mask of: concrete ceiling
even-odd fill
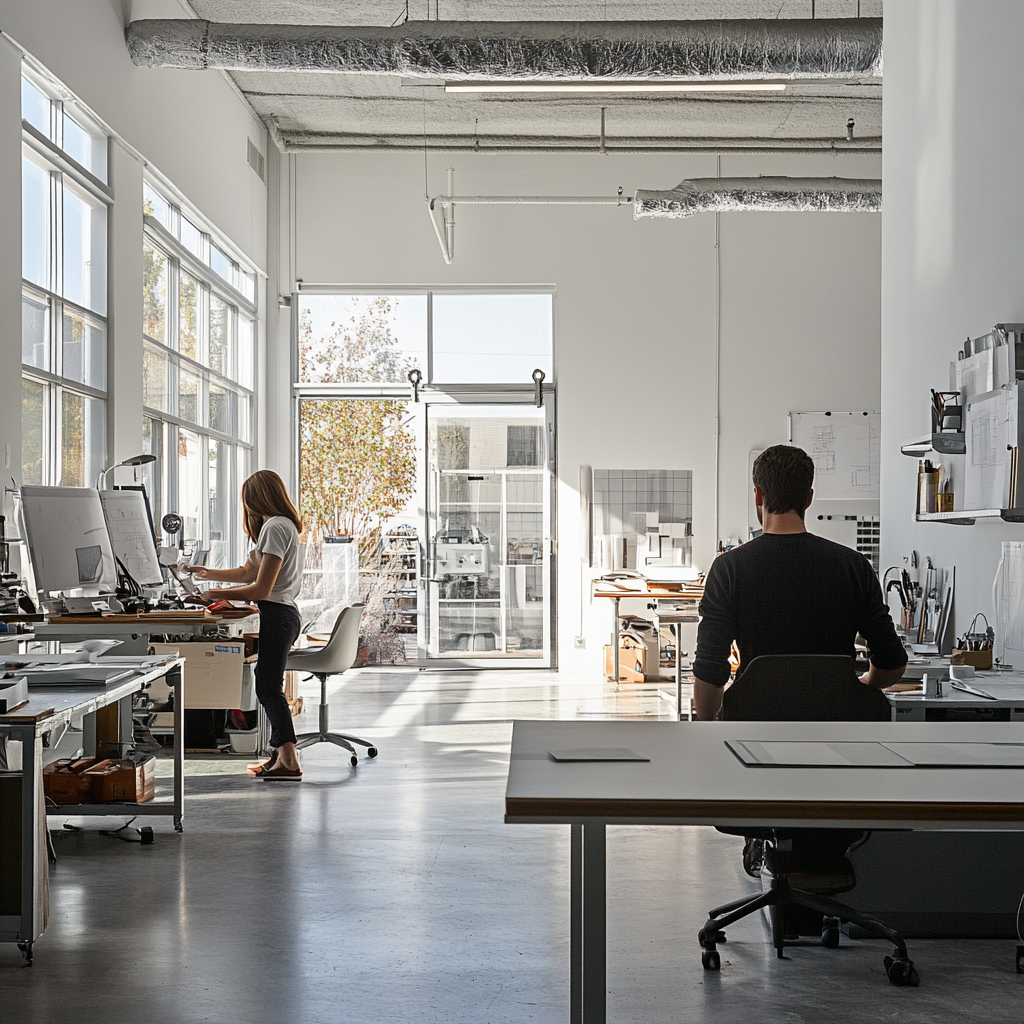
[[[794,82],[780,94],[662,95],[446,95],[442,84],[387,76],[237,71],[230,74],[258,114],[274,128],[276,138],[288,148],[422,148],[425,140],[430,149],[598,149],[602,106],[605,110],[607,148],[763,149],[880,147],[882,87],[878,79]],[[728,18],[809,18],[813,12],[817,18],[881,17],[882,0],[700,0],[589,3],[519,0],[514,4],[480,0],[408,0],[409,19],[455,21],[507,21],[511,9],[519,21],[694,20]],[[209,21],[309,25],[389,25],[406,20],[406,0],[190,0],[196,15]],[[847,121],[855,120],[853,147],[847,142]]]

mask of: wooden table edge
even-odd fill
[[[779,820],[832,820],[839,825],[845,821],[935,822],[940,821],[971,823],[981,822],[1024,823],[1024,803],[974,802],[877,801],[751,801],[577,799],[506,797],[506,816],[513,818],[549,819],[562,820],[572,818],[669,819],[747,820],[752,823]]]

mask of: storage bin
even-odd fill
[[[225,736],[229,738],[234,752],[241,754],[255,754],[257,749],[257,742],[258,728],[241,730],[225,728]]]

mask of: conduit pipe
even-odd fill
[[[633,202],[633,197],[623,195],[621,186],[616,196],[539,196],[517,195],[495,196],[454,196],[454,168],[448,167],[447,172],[448,193],[427,199],[428,211],[446,263],[450,264],[454,256],[455,205],[459,204],[472,205],[596,205],[627,206]],[[443,229],[438,223],[435,214],[437,208],[441,208]]]
[[[457,204],[479,205],[588,205],[624,206],[633,203],[634,220],[659,217],[682,218],[705,212],[717,213],[749,211],[772,212],[881,212],[881,180],[871,179],[768,177],[687,179],[670,191],[637,190],[635,197],[625,196],[620,186],[617,196],[456,196],[454,192],[454,168],[447,168],[448,193],[427,199],[427,208],[446,263],[451,264],[454,254],[454,209]],[[440,207],[443,225],[438,224],[435,212]]]
[[[783,177],[765,176],[749,178],[709,178],[685,180],[671,190],[660,191],[637,189],[634,201],[634,219],[661,217],[684,218],[707,212],[766,211],[793,212],[881,212],[881,181],[874,179],[850,179],[834,177]]]
[[[236,71],[296,71],[439,77],[452,80],[662,80],[667,78],[713,81],[880,78],[882,73],[882,18],[847,19],[543,22],[409,22],[395,27],[226,24],[194,19],[157,19],[132,21],[125,31],[130,57],[137,66]]]

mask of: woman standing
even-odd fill
[[[189,568],[198,578],[243,585],[224,589],[212,589],[205,594],[208,599],[256,601],[260,614],[258,660],[255,674],[257,697],[264,708],[272,728],[271,742],[274,752],[269,760],[251,768],[257,777],[267,781],[300,781],[302,774],[297,757],[296,740],[291,714],[284,692],[284,674],[289,651],[301,632],[301,621],[296,601],[301,585],[302,573],[300,536],[302,521],[278,474],[269,470],[259,470],[244,481],[241,492],[245,532],[256,546],[244,565],[237,568],[217,570],[197,566]]]

